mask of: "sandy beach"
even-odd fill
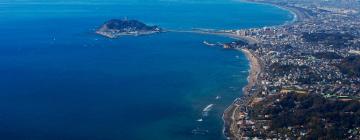
[[[223,132],[227,139],[236,140],[241,139],[241,136],[237,135],[236,136],[237,131],[236,114],[240,107],[242,106],[237,103],[240,98],[237,98],[224,112],[223,117],[224,123],[224,127]],[[256,85],[258,81],[258,77],[262,70],[262,65],[258,57],[255,55],[249,50],[245,48],[241,49],[237,49],[243,52],[249,61],[250,63],[250,67],[248,79],[248,83],[243,89],[243,94],[245,95],[249,95],[254,86],[256,86]],[[243,0],[241,1],[246,1],[251,3],[266,4],[278,7],[279,8],[290,11],[294,16],[294,19],[290,22],[279,26],[282,26],[292,24],[296,22],[302,21],[305,19],[305,15],[300,11],[297,9],[290,7],[282,6],[274,4],[268,3],[257,2],[249,0]],[[238,36],[234,34],[230,36],[225,34],[222,34],[226,36],[248,41],[250,43],[259,43],[257,42],[259,41],[254,38],[247,38],[242,36]]]
[[[250,50],[244,48],[242,49],[238,49],[238,50],[243,52],[249,61],[250,67],[248,79],[248,83],[243,89],[243,94],[245,95],[249,95],[249,93],[256,84],[258,81],[258,77],[261,72],[261,64],[259,60]],[[224,112],[223,116],[224,124],[224,130],[223,132],[228,139],[240,139],[235,135],[234,135],[236,132],[236,121],[235,123],[236,117],[236,110],[241,106],[236,103],[238,99],[236,99]]]
[[[243,89],[243,93],[246,95],[248,95],[251,90],[256,84],[258,81],[258,76],[261,72],[261,65],[257,57],[251,53],[251,51],[247,49],[240,49],[245,55],[249,61],[250,63],[250,67],[248,79],[248,83]]]
[[[243,95],[250,95],[250,92],[257,83],[258,82],[258,78],[262,70],[262,64],[258,57],[251,52],[251,50],[244,48],[240,49],[236,49],[244,53],[248,60],[249,60],[250,70],[249,69],[248,83],[243,89]],[[236,126],[236,111],[242,106],[237,103],[239,99],[238,97],[224,112],[222,117],[224,122],[223,132],[227,139],[242,139],[236,135],[237,131]],[[250,44],[256,44],[260,42],[257,39],[250,36],[241,36],[233,33],[227,32],[214,31],[198,30],[192,30],[190,31],[172,31],[175,32],[186,32],[202,34],[209,34],[229,37],[235,39],[244,41]],[[254,3],[274,6],[287,11],[291,12],[294,16],[293,20],[280,25],[272,26],[274,27],[283,26],[295,23],[301,21],[305,19],[305,15],[299,10],[292,7],[282,6],[270,3],[266,3],[258,2],[250,0],[240,0],[252,3]]]

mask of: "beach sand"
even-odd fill
[[[246,95],[248,95],[251,90],[256,84],[258,81],[258,77],[261,72],[261,65],[257,57],[250,52],[250,50],[246,49],[241,49],[241,50],[245,55],[249,61],[250,63],[250,70],[248,78],[248,83],[243,89],[243,93]]]
[[[242,139],[241,136],[237,135],[237,129],[236,114],[239,109],[242,106],[237,103],[239,99],[238,97],[224,112],[223,117],[224,123],[224,127],[223,132],[227,139],[235,140]],[[262,64],[259,59],[259,58],[254,55],[250,50],[246,49],[238,49],[241,51],[245,54],[250,63],[250,70],[248,78],[248,83],[243,89],[243,94],[245,95],[249,95],[251,91],[258,81],[258,77],[262,70]],[[287,10],[293,14],[294,15],[294,19],[290,22],[289,22],[279,26],[282,26],[292,24],[298,22],[304,21],[306,19],[306,15],[302,12],[299,10],[295,8],[282,5],[278,5],[271,3],[262,2],[258,2],[250,0],[242,0],[240,1],[245,1],[253,3],[264,4],[275,6],[282,9]],[[233,37],[237,38],[241,40],[247,40],[250,44],[251,42],[255,43],[259,43],[257,42],[259,41],[254,38],[249,38],[233,34],[233,35],[229,37]]]
[[[243,52],[249,61],[250,63],[250,67],[248,79],[248,83],[243,89],[243,94],[245,95],[249,95],[251,90],[256,84],[258,81],[258,77],[261,72],[262,69],[261,64],[259,60],[250,50],[244,48],[242,49],[238,49]],[[236,112],[239,108],[241,106],[237,104],[235,99],[234,103],[229,106],[224,112],[223,116],[224,124],[224,128],[223,132],[227,139],[240,139],[239,136],[235,135],[237,130],[236,127]]]

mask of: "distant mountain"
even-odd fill
[[[103,24],[96,32],[98,34],[111,38],[116,38],[120,36],[129,35],[137,36],[140,35],[146,35],[151,34],[158,33],[162,31],[162,29],[157,26],[150,26],[143,23],[139,21],[135,20],[126,20],[116,19],[112,19]]]

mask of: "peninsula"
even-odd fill
[[[157,26],[150,26],[143,23],[137,20],[131,20],[123,19],[125,20],[119,19],[112,19],[103,24],[96,32],[96,33],[109,38],[117,38],[121,36],[131,36],[148,35],[162,32],[162,29]]]

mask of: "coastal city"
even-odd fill
[[[237,30],[207,31],[212,33],[227,34],[240,38],[242,40],[224,44],[223,47],[227,49],[240,49],[246,54],[251,63],[251,70],[249,78],[249,84],[244,89],[245,95],[237,100],[228,108],[224,114],[226,133],[229,139],[250,139],[254,138],[265,139],[269,138],[292,139],[300,138],[307,139],[360,139],[360,19],[360,2],[355,0],[329,1],[309,1],[303,0],[299,1],[277,0],[253,0],[253,2],[272,4],[292,12],[296,16],[294,21],[281,26]]]
[[[360,0],[0,0],[0,78],[0,140],[360,140]]]

